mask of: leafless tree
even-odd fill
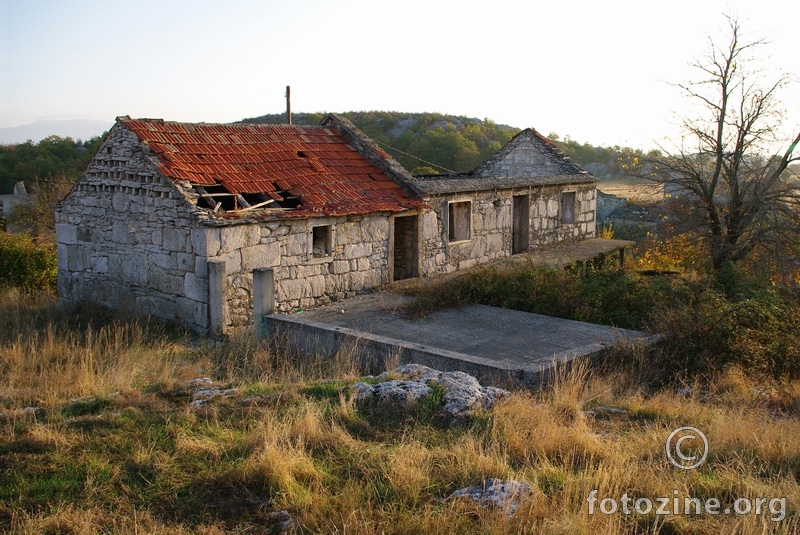
[[[779,139],[782,111],[778,94],[792,79],[787,75],[777,75],[767,82],[765,70],[757,66],[754,52],[767,43],[763,40],[744,41],[742,26],[736,18],[727,16],[726,41],[721,44],[710,38],[710,52],[692,65],[702,74],[697,81],[676,85],[701,111],[697,117],[685,117],[682,123],[685,135],[671,150],[661,146],[662,156],[649,164],[649,177],[663,183],[667,191],[673,191],[692,211],[695,226],[707,238],[714,269],[718,270],[727,262],[737,262],[759,247],[767,247],[777,254],[785,254],[786,247],[800,236],[800,183],[789,168],[789,164],[800,159],[794,152],[800,140],[800,132],[791,141]]]

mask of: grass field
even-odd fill
[[[277,533],[287,510],[297,533],[443,533],[654,534],[797,533],[800,529],[800,382],[759,379],[735,367],[679,393],[674,385],[655,390],[643,384],[644,355],[629,354],[626,366],[604,366],[584,362],[560,373],[553,385],[538,393],[518,391],[495,408],[456,425],[441,420],[432,407],[403,414],[363,412],[356,407],[347,387],[361,374],[347,354],[326,362],[271,352],[265,343],[242,335],[222,344],[198,338],[166,324],[89,309],[66,316],[48,293],[25,295],[7,289],[0,297],[0,527],[8,533]],[[622,500],[625,494],[633,499],[680,498],[719,499],[722,510],[763,498],[761,514],[675,515],[602,513],[600,499]],[[477,484],[489,477],[530,482],[536,494],[513,515],[462,501],[442,500],[456,489]],[[706,433],[710,445],[707,463],[695,470],[680,470],[667,462],[664,443],[673,429],[692,424]],[[217,386],[219,395],[196,407],[196,391]],[[590,515],[589,495],[599,499]]]

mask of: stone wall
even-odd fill
[[[573,241],[596,237],[596,190],[595,185],[587,186],[552,188],[544,188],[540,190],[535,190],[531,196],[530,213],[531,218],[530,237],[531,248],[566,241]],[[575,210],[573,223],[565,223],[561,221],[561,200],[563,193],[575,192]]]
[[[206,329],[208,325],[207,302],[207,283],[201,280],[204,262],[198,261],[194,248],[194,237],[198,223],[192,212],[194,208],[172,181],[161,177],[150,160],[146,147],[142,147],[132,133],[123,128],[115,127],[82,177],[56,211],[56,230],[58,265],[58,291],[61,302],[68,305],[89,301],[178,321],[198,330]]]
[[[272,268],[274,273],[276,309],[282,313],[328,304],[334,301],[351,297],[388,282],[389,215],[371,215],[324,218],[269,221],[222,227],[207,227],[201,230],[195,249],[208,260],[222,260],[225,265],[226,328],[236,328],[252,324],[253,296],[253,270],[259,268]],[[328,227],[330,234],[330,251],[321,251],[315,248],[313,227]]]
[[[253,323],[253,271],[258,269],[271,268],[277,312],[297,311],[347,298],[389,282],[394,269],[399,277],[417,275],[428,278],[512,255],[514,197],[524,196],[528,203],[527,248],[595,236],[595,184],[540,186],[467,193],[430,195],[425,199],[429,207],[412,218],[392,217],[392,213],[303,219],[222,219],[197,206],[197,194],[188,183],[163,178],[148,147],[140,143],[132,132],[116,124],[81,179],[56,211],[59,297],[67,305],[90,301],[177,321],[197,331],[236,329]],[[574,217],[565,223],[562,213],[564,195],[574,196]],[[449,215],[450,203],[463,203]],[[417,252],[409,242],[420,238]]]
[[[533,130],[523,130],[513,140],[471,173],[473,176],[486,178],[507,176],[514,177],[548,177],[573,174],[580,171],[570,160],[562,155],[558,148],[543,140]]]
[[[421,248],[422,260],[422,276],[428,277],[443,273],[449,273],[512,255],[512,215],[513,197],[521,195],[527,196],[529,204],[529,225],[527,236],[529,249],[557,242],[590,238],[595,236],[596,191],[594,185],[575,186],[543,187],[465,194],[455,194],[432,196],[425,200],[433,209],[425,212],[422,218],[423,227]],[[466,240],[451,240],[448,204],[471,201],[470,239]],[[564,192],[575,192],[575,210],[572,224],[561,221],[561,199]]]

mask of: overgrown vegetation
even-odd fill
[[[637,368],[602,373],[581,363],[556,374],[555,382],[541,393],[515,392],[508,401],[459,425],[444,425],[424,406],[406,418],[385,418],[357,408],[346,387],[360,372],[346,354],[329,364],[275,356],[264,343],[242,336],[226,347],[202,342],[166,325],[87,311],[69,317],[59,313],[48,295],[27,296],[7,291],[0,298],[0,367],[5,380],[0,388],[0,530],[11,533],[275,533],[286,510],[302,533],[548,533],[552,534],[687,533],[794,533],[800,526],[800,490],[795,475],[800,469],[800,388],[793,382],[777,382],[768,390],[755,390],[756,384],[738,369],[731,369],[702,391],[685,397],[668,391],[644,392],[637,383]],[[724,516],[588,515],[585,499],[592,488],[602,497],[686,495],[721,498],[727,507],[738,497],[786,497],[785,508],[760,515]],[[491,477],[529,481],[537,495],[513,516],[466,502],[441,500],[451,492]],[[687,421],[704,428],[713,447],[711,458],[701,469],[687,473],[663,462],[664,441],[671,430]],[[236,389],[199,407],[191,407],[192,379],[210,376],[218,387]],[[246,367],[220,365],[235,357]],[[626,411],[603,413],[604,405]]]
[[[68,137],[50,136],[37,143],[30,142],[12,145],[0,145],[0,194],[11,194],[16,182],[24,181],[28,187],[38,183],[39,187],[32,193],[38,193],[40,189],[47,189],[50,177],[64,177],[73,182],[84,171],[100,145],[102,138],[96,137],[86,141],[76,141]]]
[[[477,268],[449,279],[408,289],[417,296],[409,312],[417,317],[438,309],[476,303],[663,334],[663,341],[646,352],[651,382],[658,384],[717,375],[733,364],[770,377],[800,377],[800,293],[793,282],[760,270],[752,271],[753,266],[728,264],[724,270],[713,272],[703,251],[704,242],[680,236],[642,245],[627,270],[618,270],[615,265],[589,266],[584,276],[580,269],[564,270],[523,261]]]
[[[40,246],[29,236],[25,234],[8,234],[0,231],[0,275],[0,288],[7,287],[19,287],[26,291],[49,289],[56,290],[57,264],[55,248],[50,246]]]

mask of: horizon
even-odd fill
[[[31,124],[38,120],[79,118],[112,122],[116,116],[153,117],[184,122],[233,122],[283,108],[285,86],[292,86],[292,107],[315,113],[363,110],[445,114],[485,119],[519,128],[534,128],[548,136],[552,132],[597,146],[625,146],[647,149],[676,136],[675,122],[687,109],[679,91],[670,85],[697,78],[687,64],[708,51],[708,38],[724,27],[723,12],[739,18],[747,39],[765,37],[770,41],[757,61],[765,69],[781,69],[796,77],[800,71],[800,57],[792,52],[793,20],[800,7],[767,0],[757,9],[744,0],[717,0],[701,3],[679,0],[666,8],[617,0],[609,4],[582,2],[568,6],[539,5],[505,0],[488,7],[446,1],[433,4],[414,0],[397,9],[360,0],[305,0],[289,5],[275,1],[241,0],[221,6],[211,1],[158,3],[146,0],[135,6],[73,0],[32,4],[0,0],[0,22],[4,35],[0,63],[6,79],[0,86],[0,128]],[[790,105],[800,100],[797,84],[784,94],[786,137],[800,125],[799,111]],[[414,29],[423,28],[423,39],[412,35]]]

